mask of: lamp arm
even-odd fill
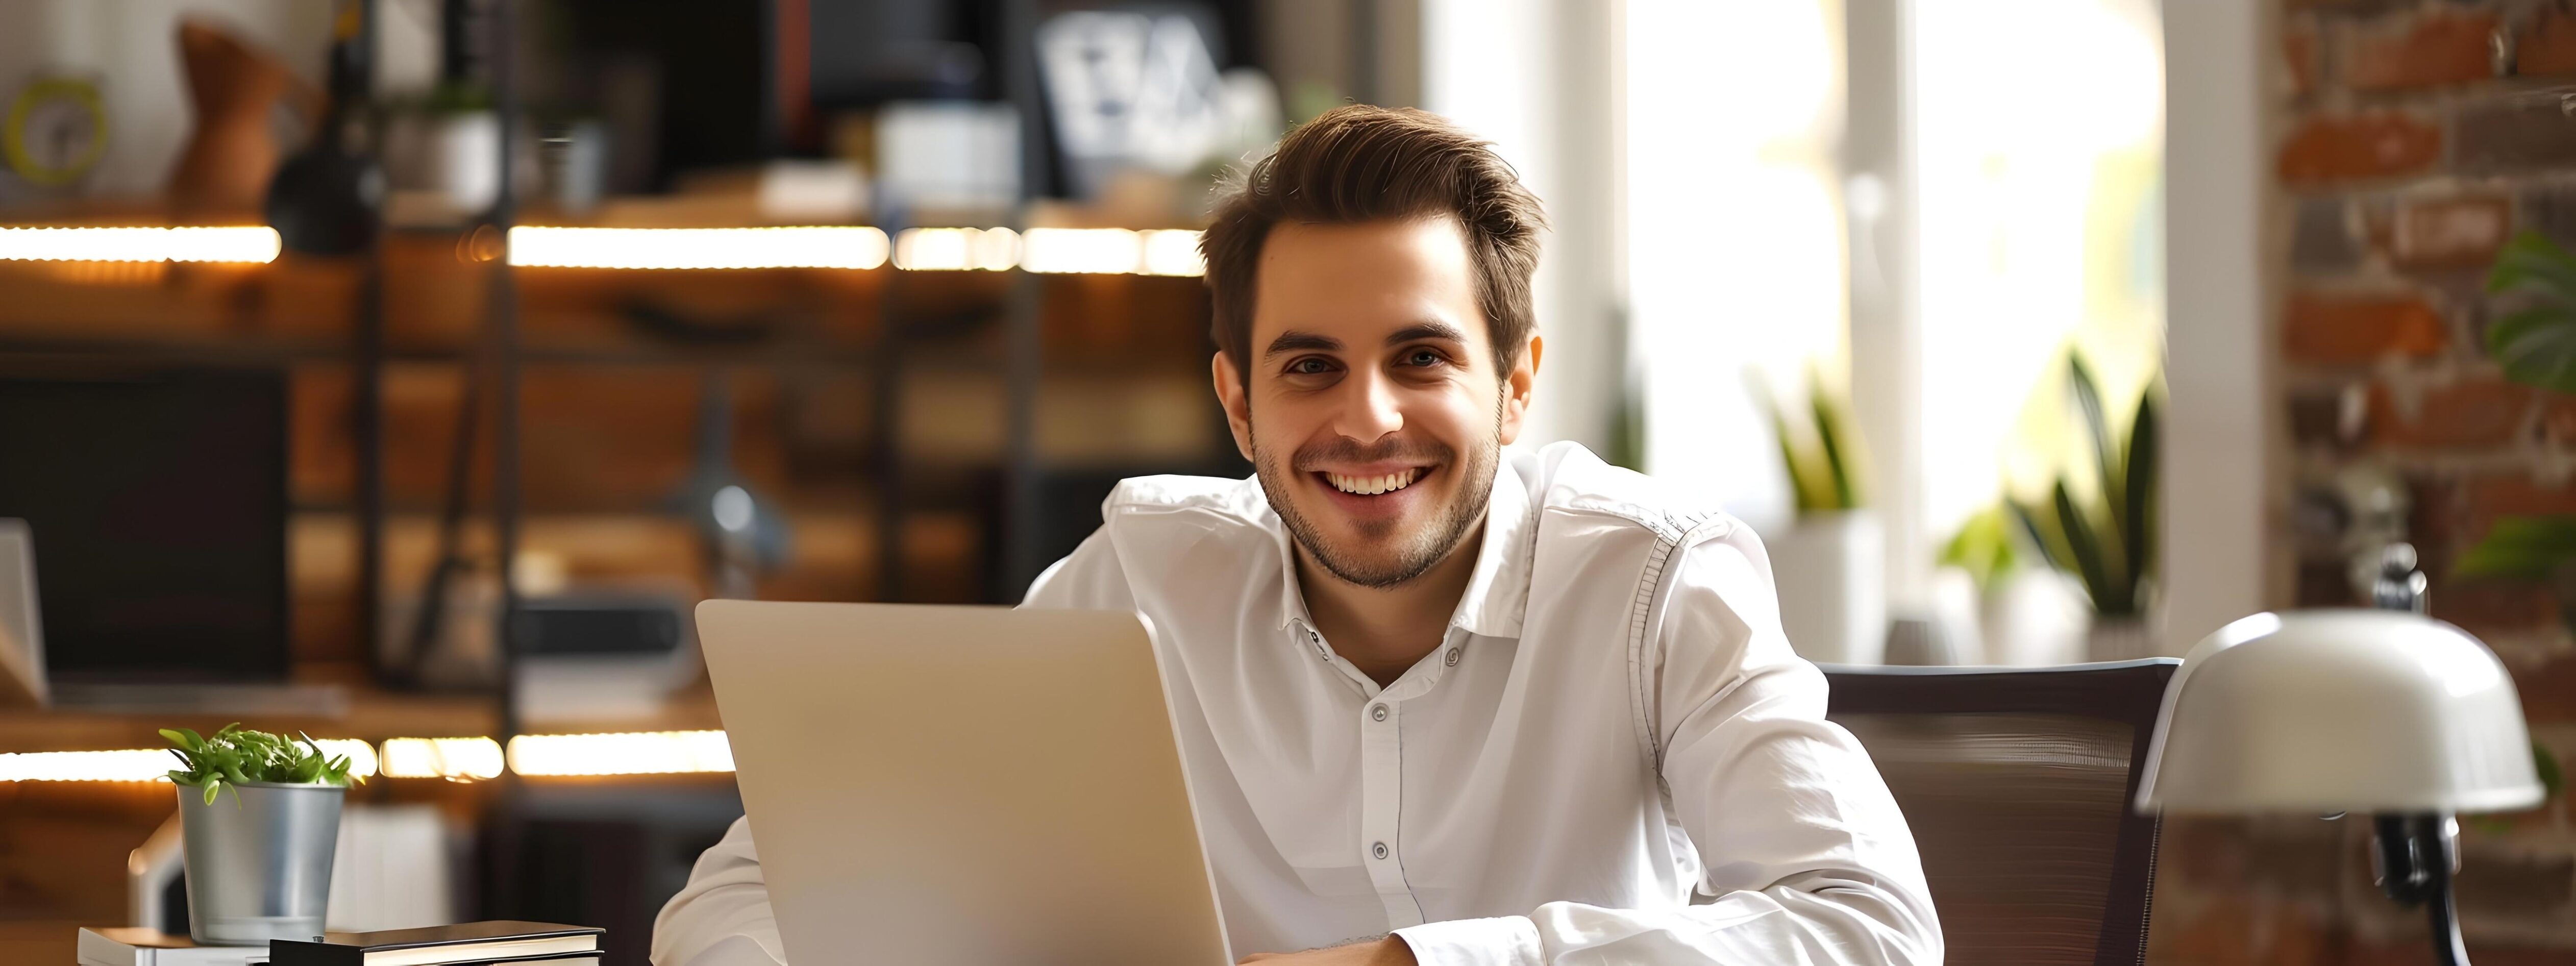
[[[2452,884],[2457,861],[2456,826],[2450,815],[2441,813],[2387,814],[2374,816],[2375,846],[2373,857],[2381,888],[2393,900],[2405,906],[2423,905],[2427,910],[2435,961],[2443,966],[2467,966],[2468,960],[2458,927]]]

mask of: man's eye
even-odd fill
[[[1445,361],[1438,353],[1428,350],[1416,350],[1405,357],[1406,364],[1423,367],[1428,367],[1438,365]]]
[[[1331,365],[1324,360],[1310,357],[1292,362],[1289,367],[1289,372],[1293,374],[1308,375],[1318,375],[1328,373],[1331,369]]]

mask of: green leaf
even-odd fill
[[[2561,301],[2576,301],[2576,259],[2538,230],[2525,230],[2514,237],[2499,252],[2488,279],[2488,292],[2499,293],[2514,289],[2524,289],[2543,296]]]
[[[1858,505],[1857,490],[1846,454],[1845,444],[1840,438],[1839,420],[1831,401],[1819,383],[1811,376],[1811,395],[1810,406],[1813,412],[1826,476],[1825,489],[1831,496],[1833,509],[1842,510],[1855,509]]]
[[[1938,560],[1941,565],[1958,567],[1966,571],[1980,589],[1991,589],[1998,579],[2018,567],[2007,510],[1999,504],[1971,516],[1945,545]]]
[[[2056,511],[2078,573],[2098,613],[2108,615],[2126,615],[2130,610],[2128,602],[2115,584],[2100,540],[2093,527],[2074,503],[2064,480],[2055,484],[2053,496]]]
[[[2106,410],[2102,401],[2098,383],[2080,354],[2069,351],[2069,387],[2081,413],[2094,454],[2103,494],[2116,506],[2124,501],[2118,491],[2123,478],[2117,466],[2119,448],[2109,429]]]
[[[2070,572],[2075,568],[2062,545],[2062,539],[2053,541],[2042,523],[2038,512],[2014,500],[2006,500],[2006,505],[2026,536],[2050,566],[2062,572]]]
[[[2576,309],[2562,304],[2525,309],[2507,315],[2490,324],[2485,334],[2488,353],[2503,367],[2506,377],[2515,382],[2562,393],[2576,393]]]
[[[1770,419],[1785,471],[1789,479],[1796,510],[1801,514],[1823,509],[1820,492],[1795,439],[1790,432],[1786,417],[1768,383],[1757,370],[1750,374],[1755,396]]]
[[[2532,746],[2536,774],[2544,789],[2544,802],[2561,794],[2565,787],[2563,773],[2557,759],[2535,740]]]
[[[346,787],[350,782],[348,756],[332,757],[316,740],[300,731],[293,737],[240,728],[237,723],[201,740],[196,750],[168,749],[186,768],[171,774],[187,779],[187,784],[203,784],[210,790],[206,800],[211,804],[216,789],[250,783],[328,783]]]
[[[2556,515],[2537,517],[2505,517],[2498,519],[2487,535],[2460,557],[2453,567],[2458,575],[2540,579],[2549,577],[2563,565],[2576,558],[2576,515]]]
[[[2129,435],[2123,460],[2126,476],[2122,494],[2125,506],[2120,518],[2124,530],[2122,537],[2127,563],[2126,571],[2133,583],[2141,576],[2152,573],[2156,562],[2153,550],[2158,539],[2157,500],[2161,426],[2154,390],[2152,386],[2141,395]]]
[[[214,782],[208,782],[204,787],[203,804],[210,806],[215,802],[220,790],[220,783]]]

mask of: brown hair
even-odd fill
[[[1477,278],[1479,307],[1486,320],[1498,369],[1511,369],[1535,324],[1532,285],[1544,219],[1538,200],[1521,186],[1515,172],[1484,142],[1437,115],[1414,109],[1351,105],[1328,111],[1290,132],[1272,153],[1221,192],[1201,244],[1213,306],[1212,337],[1249,379],[1251,329],[1258,263],[1269,229],[1284,220],[1327,225],[1448,214],[1460,222]]]

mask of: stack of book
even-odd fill
[[[171,936],[147,929],[82,928],[78,953],[83,966],[377,966],[444,966],[522,964],[529,966],[599,966],[601,930],[597,928],[517,921],[485,921],[437,927],[357,933],[332,932],[310,941],[276,940],[267,947],[199,947],[183,936]]]
[[[266,947],[195,946],[187,935],[169,935],[153,929],[134,927],[86,927],[81,929],[76,952],[81,966],[244,966],[269,960]]]

